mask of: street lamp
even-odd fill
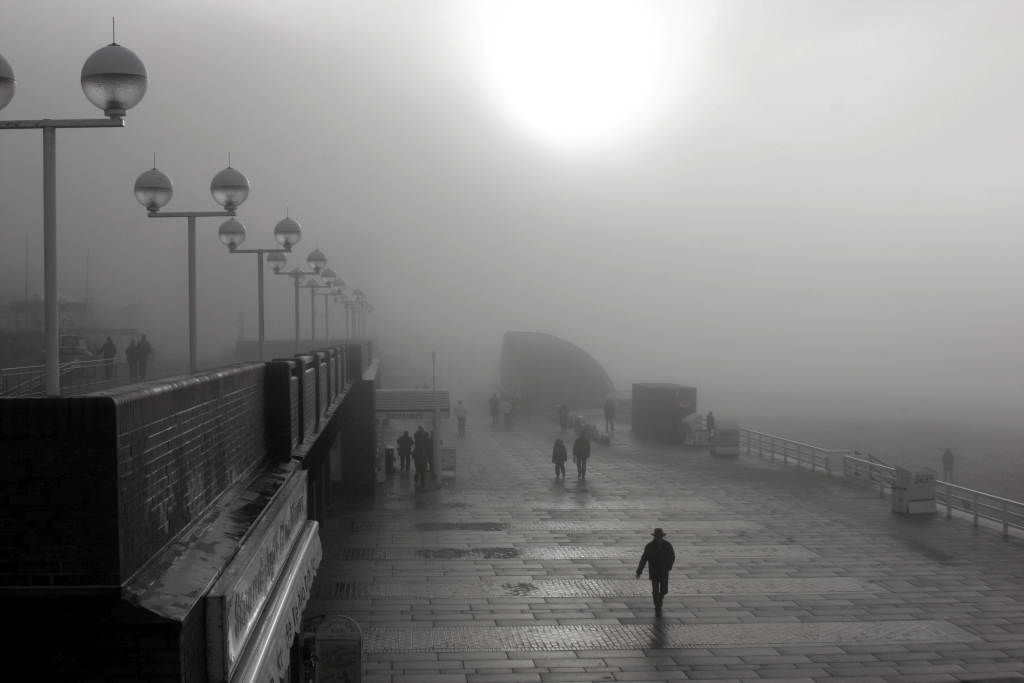
[[[143,99],[148,86],[148,76],[144,65],[134,52],[114,42],[92,53],[83,66],[80,83],[86,98],[104,111],[107,119],[56,119],[0,121],[0,129],[42,129],[43,133],[44,330],[46,356],[46,394],[53,396],[59,395],[59,335],[57,275],[56,164],[55,135],[58,128],[124,127],[123,116]],[[10,64],[0,55],[0,110],[13,99],[16,87],[16,79]]]
[[[224,222],[219,229],[219,238],[229,249],[230,253],[257,253],[258,273],[258,314],[259,342],[258,353],[260,362],[265,360],[264,272],[263,258],[265,253],[270,254],[271,266],[276,274],[286,262],[285,253],[290,253],[293,245],[299,241],[301,233],[296,222],[296,231],[279,231],[275,229],[275,236],[283,248],[275,249],[247,249],[243,250],[236,248],[244,242],[246,235],[244,224],[232,218]]]
[[[328,267],[322,271],[321,276],[324,282],[324,286],[328,291],[321,293],[315,292],[314,296],[324,296],[325,326],[325,336],[328,347],[330,343],[329,318],[329,298],[335,296],[343,290],[344,285],[344,281],[340,279],[332,268]],[[337,288],[340,281],[341,289]]]
[[[293,280],[295,291],[295,353],[299,354],[300,334],[300,300],[299,291],[300,287],[310,288],[312,292],[323,285],[314,280],[309,284],[303,285],[304,277],[308,275],[319,275],[323,269],[327,267],[327,256],[318,248],[308,254],[307,263],[312,270],[306,272],[297,267],[286,273],[279,271],[285,265],[282,263],[274,273],[290,276]],[[279,230],[282,230],[282,224],[286,222],[293,223],[289,218],[279,223],[275,231],[275,236],[279,236]],[[311,321],[313,326],[314,340],[315,338],[315,321]],[[284,229],[292,228],[286,225]],[[317,282],[314,287],[311,283]]]
[[[135,183],[134,192],[137,199],[147,209],[149,217],[184,217],[188,219],[189,320],[189,343],[190,373],[197,373],[197,307],[196,284],[196,217],[234,217],[236,208],[245,201],[249,193],[249,184],[245,175],[230,166],[215,175],[211,183],[210,191],[216,202],[224,207],[224,211],[162,212],[158,210],[169,202],[173,194],[173,184],[167,176],[155,168],[141,174]]]

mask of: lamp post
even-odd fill
[[[307,263],[310,267],[311,271],[304,271],[297,267],[286,273],[275,270],[275,274],[283,274],[292,278],[295,289],[295,353],[299,354],[300,334],[300,304],[299,289],[303,287],[313,290],[322,286],[315,278],[309,284],[303,285],[303,281],[306,275],[318,276],[328,263],[326,255],[317,248],[307,256]],[[313,331],[315,339],[315,321],[312,321]],[[312,282],[316,282],[316,286],[312,286]],[[315,314],[315,304],[313,313]],[[280,267],[284,266],[283,262]]]
[[[148,86],[148,76],[144,65],[134,52],[114,42],[92,53],[83,66],[80,81],[84,94],[91,103],[104,111],[106,119],[57,119],[0,121],[0,129],[43,129],[43,204],[44,260],[44,333],[46,356],[46,394],[53,396],[59,395],[59,325],[57,281],[56,159],[55,136],[57,128],[87,128],[124,127],[123,118],[129,109],[138,104],[145,94]],[[0,55],[0,109],[4,108],[15,95],[16,81],[13,70],[7,61]]]
[[[313,292],[313,296],[320,296],[324,297],[325,331],[325,340],[328,346],[330,345],[329,318],[329,297],[336,295],[336,291],[335,286],[337,282],[341,282],[341,287],[344,288],[344,282],[340,280],[336,273],[332,268],[328,267],[322,271],[321,276],[325,287],[328,291],[321,293]]]
[[[301,231],[289,232],[283,232],[275,229],[275,237],[283,248],[275,249],[247,249],[243,250],[236,248],[245,241],[246,234],[244,225],[232,217],[224,222],[220,228],[218,234],[220,239],[229,249],[230,253],[257,253],[258,275],[258,320],[259,336],[258,355],[260,363],[265,360],[265,327],[264,304],[264,254],[269,254],[273,260],[271,265],[275,273],[287,262],[283,254],[291,252],[291,247],[301,239]]]
[[[356,334],[358,339],[363,339],[363,330],[362,326],[363,322],[362,315],[365,296],[361,289],[357,287],[353,292],[353,296],[355,297],[355,302],[353,308],[354,325]]]
[[[184,217],[188,219],[189,334],[190,373],[197,373],[197,306],[196,283],[196,217],[234,217],[236,207],[245,201],[249,193],[248,178],[230,166],[214,175],[210,189],[213,198],[224,207],[225,211],[204,211],[162,212],[158,210],[169,202],[173,194],[173,184],[167,176],[155,168],[141,174],[135,183],[134,192],[138,201],[147,208],[149,217]]]

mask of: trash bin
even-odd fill
[[[393,474],[395,470],[395,448],[385,448],[385,473],[388,475]]]
[[[711,441],[711,455],[719,456],[726,455],[739,455],[739,429],[738,424],[735,420],[720,419],[716,419],[714,432]]]
[[[936,471],[929,468],[919,468],[911,470],[895,465],[895,474],[896,478],[891,489],[891,511],[903,514],[916,514],[935,513],[936,509],[934,497],[935,493]]]

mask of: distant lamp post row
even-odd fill
[[[300,353],[300,288],[308,288],[311,292],[312,309],[313,317],[311,324],[312,339],[315,339],[315,293],[317,289],[324,287],[330,287],[337,275],[332,269],[328,268],[328,260],[326,254],[317,247],[307,256],[307,264],[311,270],[305,271],[298,267],[286,272],[282,272],[287,262],[283,256],[278,260],[271,261],[271,266],[275,273],[288,276],[292,278],[295,290],[295,353]],[[325,284],[316,279],[317,274],[329,281]],[[308,275],[314,276],[308,283],[302,284]]]
[[[113,42],[91,54],[82,67],[80,83],[86,98],[93,104],[104,111],[107,119],[56,119],[0,121],[0,129],[43,129],[43,186],[44,278],[44,332],[46,355],[46,394],[53,396],[59,395],[59,327],[57,275],[56,164],[55,135],[58,128],[124,127],[123,116],[141,101],[147,90],[149,80],[145,66],[134,52]],[[0,110],[10,103],[16,91],[16,78],[10,64],[0,55]]]
[[[229,166],[215,175],[210,186],[211,195],[217,203],[224,207],[225,211],[203,211],[159,212],[161,208],[169,202],[173,195],[173,184],[168,176],[155,168],[142,173],[135,183],[134,192],[137,199],[147,209],[149,217],[183,217],[188,219],[188,275],[189,297],[189,347],[190,373],[198,371],[197,354],[197,302],[196,279],[196,217],[234,217],[236,208],[247,199],[250,189],[248,180],[244,174]],[[244,240],[244,227],[239,224]]]

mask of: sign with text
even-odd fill
[[[434,416],[434,412],[431,410],[427,411],[376,411],[376,419],[381,420],[414,420],[425,421],[432,420]],[[444,410],[438,410],[438,418],[447,419],[450,417],[450,411]]]
[[[251,530],[250,534],[207,596],[208,669],[211,681],[225,681],[229,680],[256,622],[273,590],[307,518],[306,471],[297,471],[283,487],[262,517]]]
[[[317,683],[337,682],[358,683],[361,679],[362,632],[357,623],[351,618],[341,615],[332,615],[326,617],[316,631],[317,673]]]

